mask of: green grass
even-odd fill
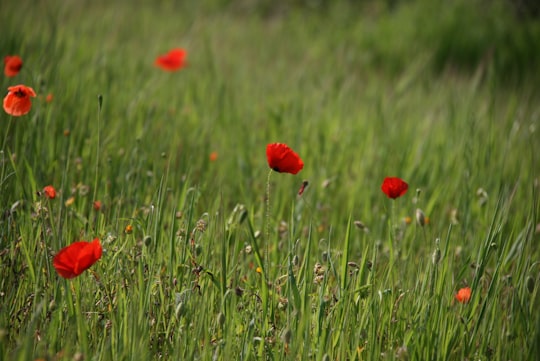
[[[451,35],[461,19],[454,7],[444,21],[429,16],[431,5],[421,2],[350,4],[346,2],[255,6],[248,1],[226,2],[103,2],[20,2],[2,5],[0,55],[19,54],[25,63],[17,78],[1,78],[2,89],[19,83],[34,87],[38,95],[29,114],[18,119],[1,112],[3,150],[0,156],[0,359],[5,360],[212,360],[391,360],[533,360],[540,350],[539,266],[540,96],[533,67],[513,68],[509,49],[497,46],[492,59],[468,50],[483,48],[492,17],[463,43]],[[52,266],[52,256],[71,241],[102,239],[104,256],[89,270],[71,281],[60,278]],[[269,173],[264,150],[268,142],[286,142],[303,158],[306,167],[297,175]],[[517,49],[528,49],[527,37],[539,27],[534,21],[520,27],[508,16],[497,34]],[[178,46],[188,50],[188,68],[167,74],[152,65],[156,56]],[[398,176],[409,182],[409,193],[393,202],[379,190],[385,176]],[[465,285],[473,289],[469,304],[455,303],[454,294]],[[51,201],[38,193],[51,183],[60,193]],[[421,209],[430,220],[423,228],[414,222],[416,209]],[[432,30],[421,37],[411,18]],[[301,198],[296,194],[304,179],[310,184]],[[95,199],[104,203],[99,213],[91,206]],[[44,100],[49,92],[55,96],[50,104]],[[209,159],[211,151],[219,154],[216,162]]]

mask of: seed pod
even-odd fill
[[[291,330],[288,328],[286,328],[283,332],[281,336],[283,341],[285,344],[289,344],[291,340],[292,334]]]
[[[439,248],[436,248],[432,255],[432,261],[433,265],[437,265],[439,263],[441,256],[441,252]]]
[[[220,312],[217,316],[217,321],[220,326],[223,326],[226,320],[226,318],[224,314]]]
[[[422,227],[424,227],[426,222],[425,217],[425,216],[422,210],[418,208],[417,210],[416,208],[416,218],[417,224],[421,226]]]
[[[152,237],[148,235],[146,236],[145,236],[143,241],[146,247],[150,246],[150,245],[152,241]]]
[[[527,289],[529,293],[533,293],[535,286],[535,281],[533,277],[529,276],[527,279],[526,283]]]

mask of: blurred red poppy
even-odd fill
[[[384,193],[390,198],[394,199],[399,197],[403,195],[407,192],[408,188],[408,184],[400,178],[394,177],[386,177],[383,182],[381,188]]]
[[[54,187],[50,185],[43,187],[43,191],[46,197],[50,199],[54,199],[56,196],[56,191]]]
[[[184,49],[176,48],[171,50],[166,54],[157,57],[155,61],[155,65],[166,71],[175,71],[179,70],[185,66],[186,62],[187,53]]]
[[[3,101],[3,107],[5,112],[13,116],[21,116],[27,114],[30,110],[32,105],[31,102],[30,97],[36,97],[35,91],[30,87],[23,85],[18,85],[14,86],[8,87],[8,93],[5,97]]]
[[[4,59],[4,74],[8,77],[13,77],[17,75],[21,69],[23,64],[22,60],[19,56],[13,55],[15,56],[5,56]]]
[[[469,287],[464,287],[459,290],[455,296],[455,299],[459,302],[464,304],[469,302],[471,297],[471,288]]]
[[[100,211],[102,206],[102,204],[100,200],[97,200],[93,202],[93,207],[95,211]]]
[[[286,144],[280,143],[273,143],[267,145],[266,151],[267,159],[269,167],[275,171],[287,173],[296,174],[303,169],[304,164],[301,158],[290,148]]]
[[[92,242],[81,241],[75,242],[59,251],[53,260],[53,265],[60,276],[66,278],[73,278],[81,274],[101,258],[102,252],[102,247],[99,239],[95,238]]]

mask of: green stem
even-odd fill
[[[2,151],[6,150],[5,149],[6,144],[9,133],[11,126],[13,118],[13,116],[10,116],[8,124],[2,145]]]
[[[268,245],[270,241],[270,178],[273,171],[271,168],[267,176],[266,191],[266,208],[265,231],[266,235],[265,240],[265,264],[264,266],[266,270],[268,270],[269,262],[269,247]]]

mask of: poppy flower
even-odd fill
[[[102,252],[102,247],[99,239],[95,238],[92,242],[79,241],[75,242],[59,251],[53,260],[53,265],[60,276],[66,278],[73,278],[81,274],[101,258]]]
[[[184,49],[176,48],[171,50],[166,54],[157,57],[155,61],[155,65],[166,71],[171,71],[171,72],[179,70],[186,65],[186,59],[187,53]]]
[[[390,198],[395,199],[403,195],[407,192],[408,188],[408,184],[400,178],[394,177],[386,177],[383,182],[381,188],[384,193]]]
[[[469,302],[471,297],[471,288],[469,287],[464,287],[459,290],[455,296],[455,299],[459,302],[465,304]]]
[[[31,102],[30,97],[36,97],[35,91],[30,87],[23,85],[18,85],[16,86],[12,86],[8,88],[8,93],[5,97],[3,101],[3,107],[5,112],[13,116],[21,116],[27,114],[30,110],[32,105]]]
[[[50,199],[54,199],[56,196],[56,191],[54,187],[50,185],[49,185],[45,187],[44,186],[43,191],[46,197]]]
[[[5,56],[4,59],[4,74],[8,77],[13,77],[17,75],[21,69],[23,64],[22,60],[19,56],[13,55],[15,56]]]
[[[102,206],[102,205],[101,201],[97,200],[93,202],[93,207],[95,211],[100,211]]]
[[[269,167],[275,171],[287,173],[296,174],[303,169],[304,164],[301,158],[290,148],[286,144],[280,143],[273,143],[267,145],[266,151],[267,159]]]

